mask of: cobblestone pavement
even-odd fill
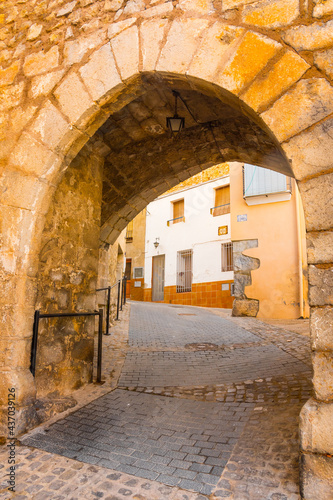
[[[228,311],[156,304],[132,303],[129,331],[126,317],[111,330],[112,336],[103,338],[105,385],[89,387],[76,393],[79,405],[22,437],[18,452],[17,488],[15,495],[8,493],[5,480],[0,486],[0,499],[14,498],[25,499],[90,499],[101,498],[116,500],[131,498],[138,500],[165,499],[199,500],[228,498],[238,500],[299,500],[298,479],[298,417],[301,406],[311,395],[310,347],[308,338],[250,318],[230,318]],[[1,463],[5,463],[6,449],[0,451]]]

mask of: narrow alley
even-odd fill
[[[103,338],[103,385],[77,390],[78,405],[21,437],[17,452],[16,493],[9,493],[6,475],[1,482],[0,499],[73,500],[102,498],[106,500],[157,500],[170,499],[195,500],[228,498],[238,500],[299,500],[298,467],[298,430],[300,409],[311,394],[311,363],[308,337],[277,325],[270,325],[253,318],[232,318],[229,311],[187,306],[133,302],[126,305],[124,318],[111,329],[111,336]],[[0,463],[5,464],[7,450],[3,446]],[[6,466],[0,466],[6,474]]]

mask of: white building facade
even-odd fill
[[[148,300],[213,307],[232,307],[232,284],[234,275],[232,264],[232,248],[230,230],[230,179],[228,174],[223,176],[197,184],[186,186],[182,189],[162,195],[147,206],[145,257],[145,281],[144,299]]]

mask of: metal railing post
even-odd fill
[[[119,279],[118,284],[117,301],[117,311],[116,320],[119,320],[119,316],[120,302],[120,286],[121,284]]]
[[[35,376],[36,363],[37,351],[38,331],[39,327],[39,321],[40,311],[36,309],[34,316],[33,332],[31,350],[31,359],[30,370],[33,376]]]
[[[99,319],[98,330],[98,343],[97,364],[97,383],[101,383],[101,379],[102,361],[102,345],[103,325],[103,309],[99,309],[99,313],[98,315]]]
[[[123,307],[123,278],[121,281],[121,296],[120,307],[120,311],[122,311]]]
[[[110,309],[111,291],[111,286],[109,286],[107,290],[108,290],[107,295],[107,302],[106,319],[106,335],[109,335],[109,331],[110,313]]]
[[[126,304],[126,300],[127,286],[127,279],[125,275],[124,280],[124,304]]]

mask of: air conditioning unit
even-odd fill
[[[144,276],[144,268],[142,267],[135,267],[133,270],[133,278],[136,279],[143,278]]]

